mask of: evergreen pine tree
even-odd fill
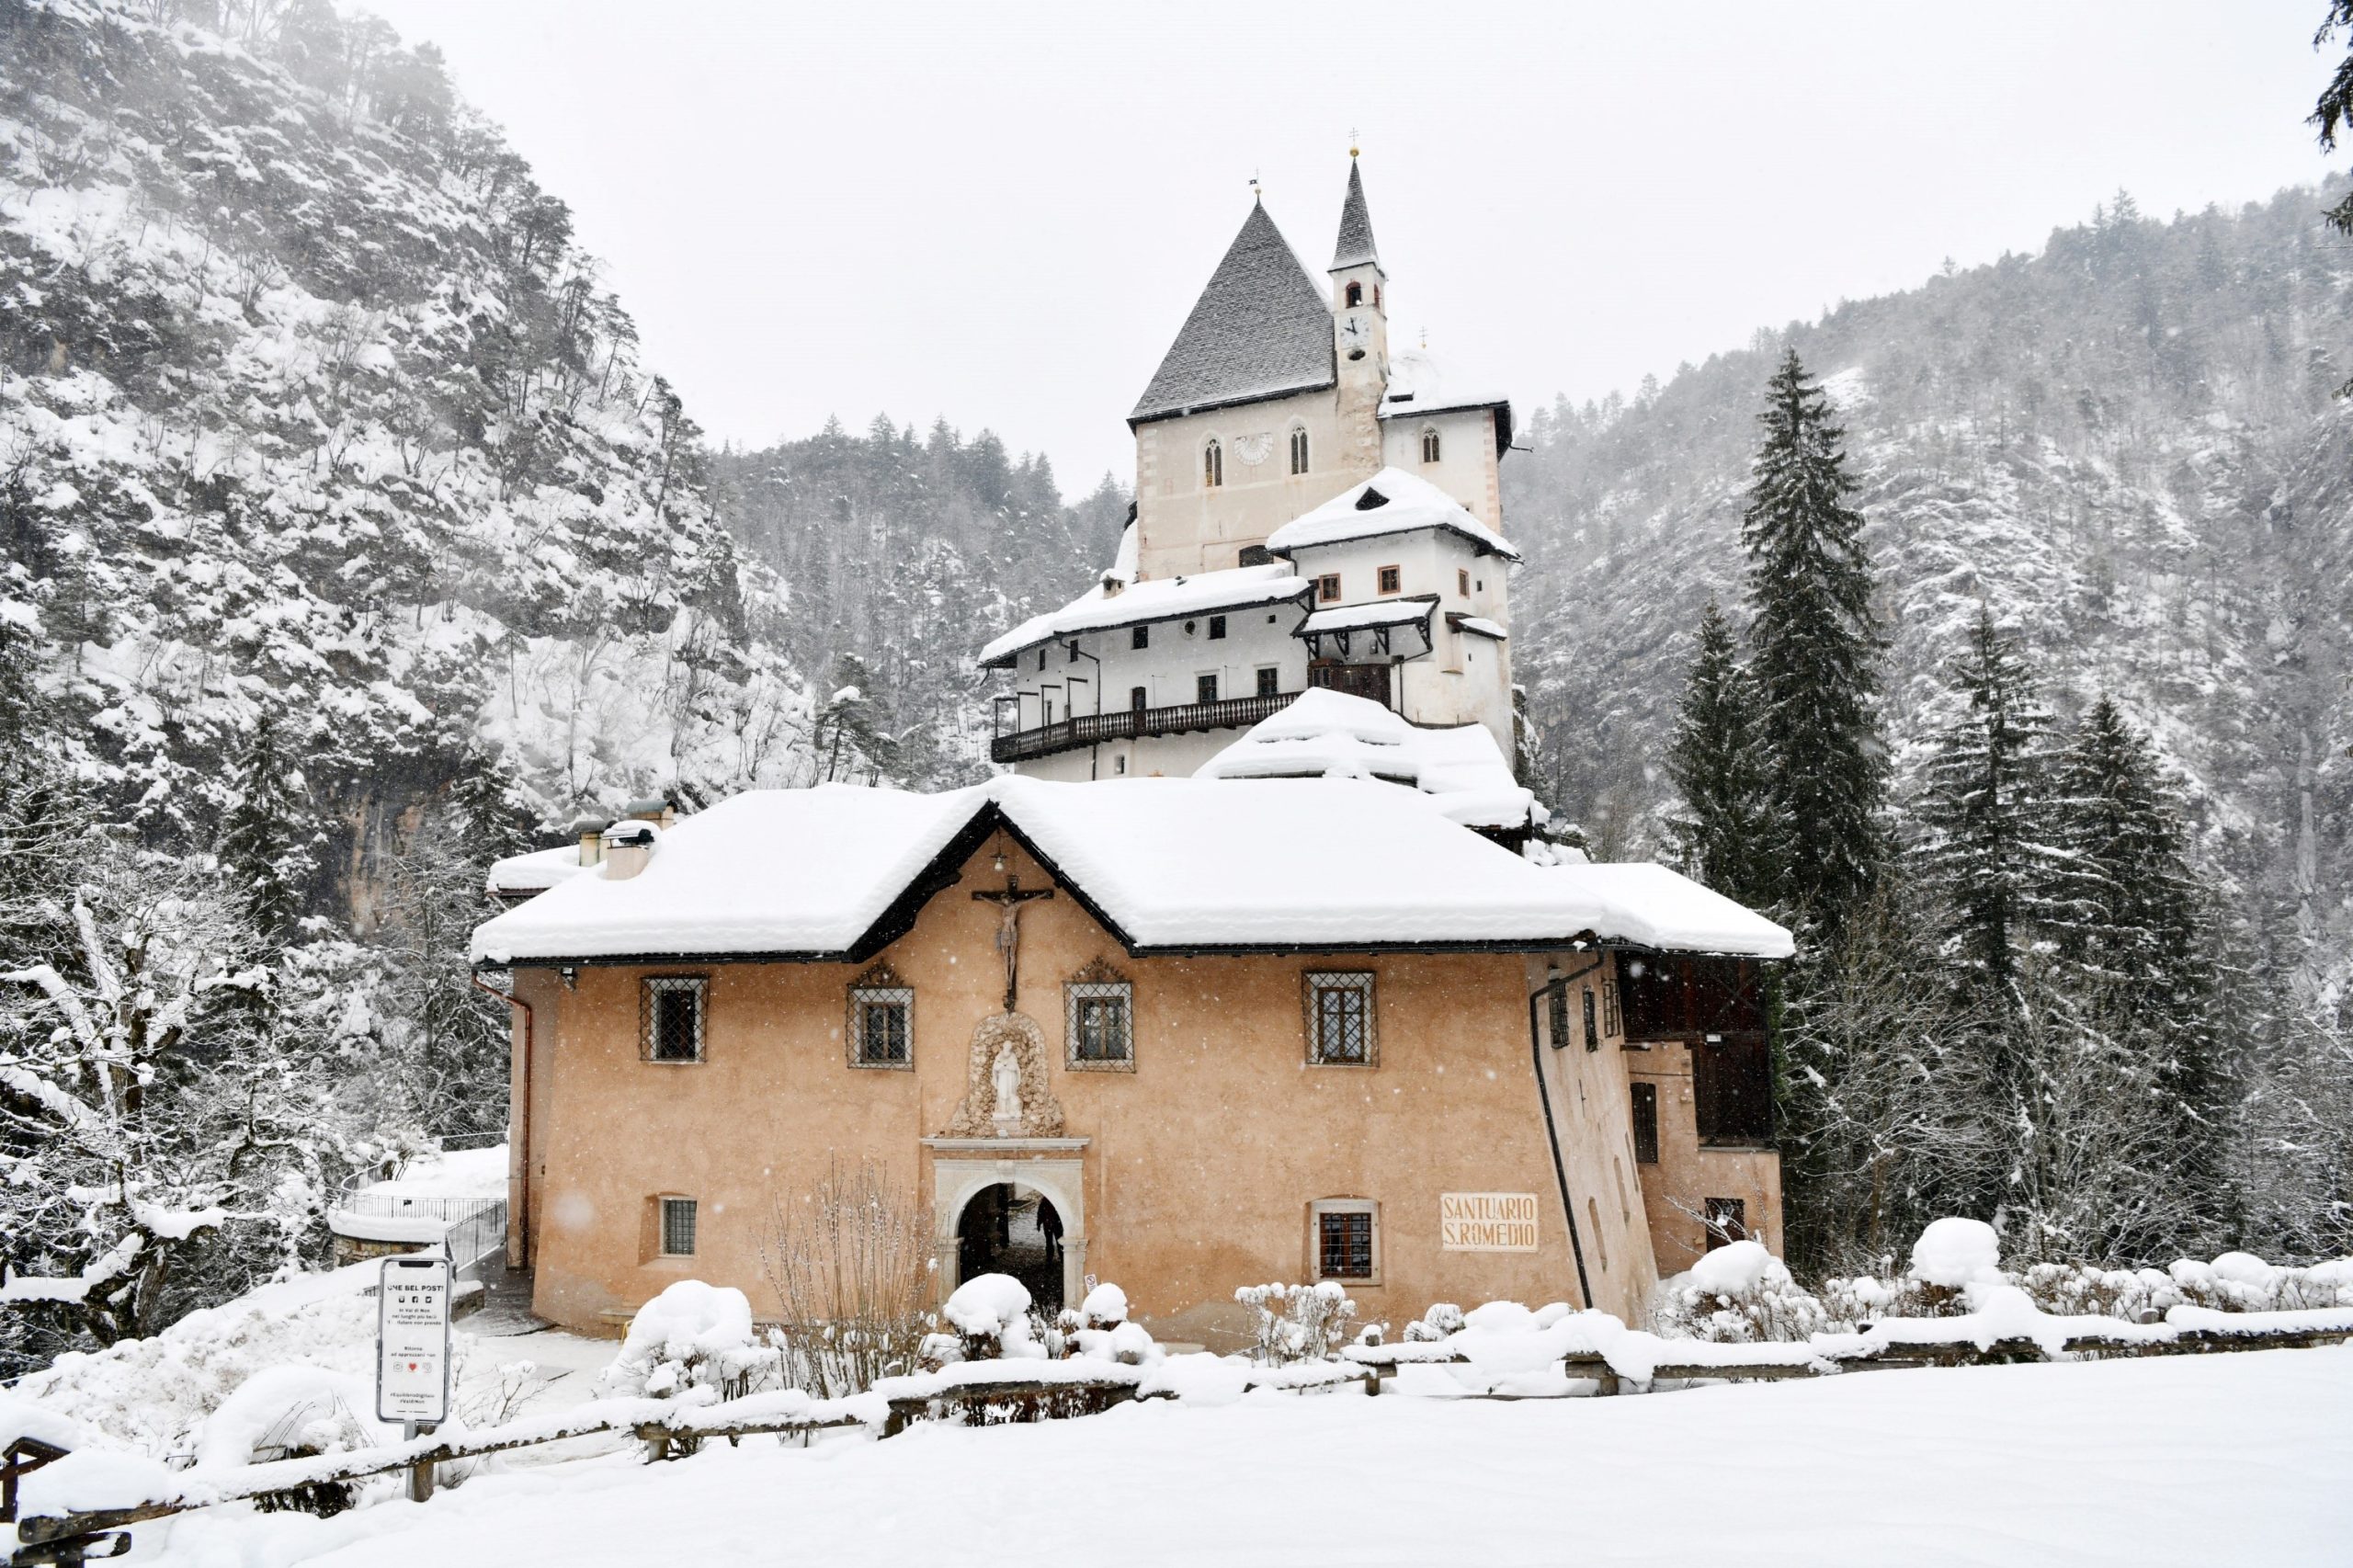
[[[301,773],[285,748],[278,717],[265,707],[235,771],[233,801],[223,817],[217,844],[219,859],[253,929],[267,942],[277,946],[290,941],[308,906],[317,869],[316,835],[306,828],[311,814]]]
[[[1742,535],[1750,556],[1752,676],[1758,690],[1770,820],[1770,870],[1777,902],[1834,933],[1870,892],[1883,860],[1884,847],[1880,814],[1885,790],[1885,751],[1876,712],[1878,635],[1870,606],[1871,579],[1859,535],[1863,520],[1847,501],[1856,486],[1845,470],[1841,429],[1832,419],[1825,396],[1791,349],[1772,379]]]
[[[533,848],[540,824],[537,815],[524,801],[514,778],[497,755],[479,744],[469,744],[461,754],[449,796],[458,820],[452,826],[463,834],[466,856],[483,864]]]
[[[1739,661],[1732,630],[1712,597],[1699,619],[1697,649],[1688,670],[1667,764],[1683,805],[1667,822],[1685,870],[1708,886],[1744,903],[1769,902],[1771,891],[1761,875],[1766,780],[1759,756],[1755,688]]]
[[[2015,646],[1997,633],[1989,609],[1982,608],[1967,645],[1950,667],[1950,679],[1966,704],[1961,714],[1937,737],[1916,815],[1927,833],[1918,853],[1925,881],[1940,904],[1939,921],[1949,957],[1961,967],[1964,987],[1979,994],[1993,1017],[2014,1017],[2018,1008],[2018,963],[2052,881],[2055,861],[2045,825],[2050,717]]]
[[[2206,895],[2187,857],[2187,831],[2151,747],[2107,697],[2092,707],[2061,762],[2053,801],[2053,830],[2062,859],[2052,894],[2054,952],[2072,990],[2099,1010],[2108,1030],[2144,1058],[2171,1121],[2190,1221],[2216,1223],[2224,1208],[2222,1124],[2233,1085],[2215,1017],[2217,988]]]

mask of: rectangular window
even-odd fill
[[[1471,585],[1470,574],[1467,569],[1458,569],[1458,596],[1467,598],[1471,594]]]
[[[1605,977],[1602,983],[1602,1008],[1605,1034],[1623,1035],[1617,983],[1614,979]]]
[[[646,1061],[673,1063],[694,1063],[703,1059],[705,1036],[704,1024],[705,981],[702,977],[662,976],[644,979],[642,989],[642,1054]]]
[[[1551,1046],[1555,1050],[1565,1049],[1570,1040],[1570,1016],[1565,983],[1556,983],[1547,989],[1548,1030]]]
[[[1732,1242],[1748,1239],[1744,1199],[1716,1197],[1705,1198],[1706,1250],[1711,1251]]]
[[[1387,565],[1377,568],[1377,591],[1381,595],[1400,593],[1402,583],[1402,568],[1396,565]]]
[[[1213,673],[1197,675],[1196,701],[1202,703],[1211,703],[1218,700],[1219,676]]]
[[[1293,428],[1290,437],[1290,472],[1294,475],[1305,474],[1309,471],[1309,437],[1304,428]]]
[[[1260,667],[1256,672],[1256,695],[1262,697],[1279,695],[1279,670],[1275,667]]]
[[[1321,602],[1336,602],[1341,597],[1341,579],[1338,574],[1326,574],[1316,578],[1317,596]]]
[[[912,988],[901,986],[863,986],[851,990],[850,1024],[850,1062],[853,1066],[908,1070],[912,1065]]]
[[[1211,640],[1223,640],[1227,635],[1227,618],[1221,615],[1209,618],[1208,637]]]
[[[1133,1071],[1132,993],[1128,982],[1108,979],[1079,979],[1065,984],[1066,1067],[1079,1071]],[[1110,973],[1107,967],[1097,964],[1089,968],[1098,975]]]
[[[1310,1207],[1313,1214],[1313,1266],[1314,1278],[1369,1283],[1380,1282],[1380,1241],[1377,1205],[1368,1199],[1320,1199]]]
[[[1364,1280],[1371,1276],[1372,1217],[1370,1213],[1326,1213],[1319,1216],[1319,1278]]]
[[[1770,1050],[1765,1036],[1760,1033],[1732,1037],[1710,1036],[1690,1045],[1696,1131],[1702,1143],[1769,1143],[1773,1134]]]
[[[1600,1038],[1597,1018],[1597,1004],[1595,993],[1589,985],[1582,990],[1582,1009],[1586,1048],[1588,1052],[1599,1050]]]
[[[1374,1066],[1376,1060],[1373,973],[1361,971],[1311,972],[1305,977],[1310,1062],[1320,1064]]]
[[[1131,649],[1142,650],[1149,647],[1149,633],[1150,630],[1148,625],[1138,625],[1131,629]]]
[[[1131,709],[1140,712],[1147,707],[1147,687],[1141,686],[1131,687]]]
[[[1632,1134],[1635,1158],[1638,1165],[1656,1165],[1659,1160],[1657,1088],[1654,1084],[1638,1081],[1631,1084]]]
[[[660,1198],[660,1249],[663,1256],[692,1256],[697,1249],[698,1202],[693,1199],[672,1197]]]

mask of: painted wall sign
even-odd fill
[[[1441,1246],[1443,1250],[1485,1252],[1533,1252],[1539,1250],[1537,1197],[1531,1193],[1445,1193],[1440,1196]]]
[[[377,1418],[381,1421],[437,1425],[448,1417],[450,1330],[450,1270],[447,1258],[407,1256],[384,1259],[379,1287]]]

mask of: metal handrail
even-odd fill
[[[1079,715],[1028,730],[997,734],[991,741],[991,760],[1001,763],[1022,761],[1101,742],[1183,733],[1213,729],[1248,727],[1285,709],[1301,694],[1292,691],[1158,708],[1117,710],[1102,713]]]

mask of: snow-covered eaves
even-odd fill
[[[1331,312],[1324,292],[1308,273],[1263,207],[1255,205],[1131,413],[1131,425],[1335,385],[1336,379]]]
[[[1111,594],[1100,584],[1061,608],[1037,616],[985,644],[979,656],[982,668],[1009,668],[1022,653],[1060,638],[1201,616],[1218,612],[1292,602],[1305,608],[1313,586],[1282,564],[1270,564],[1226,569],[1124,585]]]
[[[1381,779],[1412,787],[1440,814],[1464,827],[1524,831],[1544,819],[1531,791],[1518,784],[1494,734],[1479,723],[1435,730],[1414,725],[1377,702],[1336,691],[1316,687],[1255,726],[1196,770],[1196,778],[1248,779],[1314,778]]]
[[[1477,551],[1518,562],[1520,553],[1475,516],[1429,482],[1391,466],[1275,530],[1266,541],[1269,552],[1292,557],[1298,551],[1424,529],[1449,531],[1470,541]]]
[[[1008,775],[963,790],[931,795],[841,786],[742,794],[676,824],[635,877],[580,876],[479,926],[471,951],[479,965],[607,961],[863,961],[911,928],[924,903],[957,881],[966,861],[1000,828],[1020,841],[1070,895],[1131,954],[1417,950],[1543,950],[1584,941],[1777,959],[1790,954],[1790,936],[1779,926],[1660,867],[1539,867],[1449,821],[1416,791],[1362,778],[1145,779],[1065,784]]]
[[[1406,420],[1476,409],[1496,410],[1495,437],[1498,454],[1508,448],[1514,426],[1511,403],[1498,391],[1459,377],[1450,365],[1421,348],[1407,348],[1392,354],[1383,398],[1376,412],[1381,420]]]
[[[1302,623],[1293,635],[1303,638],[1335,632],[1426,623],[1438,597],[1435,595],[1426,595],[1313,610]]]
[[[531,897],[587,869],[580,864],[580,850],[576,845],[570,845],[504,858],[494,862],[485,878],[485,892],[493,897],[514,900]]]
[[[1503,626],[1491,619],[1451,611],[1447,617],[1449,626],[1460,631],[1472,633],[1500,642],[1507,639],[1509,633]]]

